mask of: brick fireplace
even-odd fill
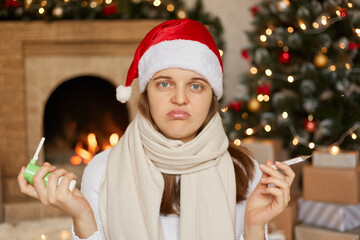
[[[11,222],[22,219],[16,214],[22,212],[29,208],[35,211],[34,204],[39,207],[41,213],[47,212],[28,198],[21,194],[18,188],[16,177],[21,167],[27,164],[35,151],[40,139],[43,135],[43,119],[45,104],[54,89],[68,79],[86,75],[96,76],[106,79],[114,85],[124,84],[127,71],[132,59],[133,54],[140,40],[154,26],[160,21],[62,21],[49,23],[45,22],[1,22],[0,27],[1,42],[0,47],[0,160],[1,178],[0,219]],[[135,113],[134,103],[138,94],[137,84],[133,84],[133,96],[127,105],[131,119]],[[43,161],[44,155],[40,155],[39,163]],[[36,213],[28,218],[40,215]]]

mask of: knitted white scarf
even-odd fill
[[[227,150],[228,146],[228,141],[223,128],[219,114],[215,115],[203,130],[194,139],[185,143],[179,140],[169,140],[156,130],[149,121],[140,114],[137,114],[136,118],[128,127],[125,133],[117,145],[113,147],[109,154],[106,171],[101,181],[99,197],[100,201],[100,212],[105,234],[108,240],[164,240],[160,218],[160,207],[164,186],[164,182],[161,172],[171,174],[181,174],[180,219],[180,240],[234,240],[235,230],[236,186],[234,169],[231,157]]]

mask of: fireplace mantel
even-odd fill
[[[124,84],[126,73],[137,45],[148,31],[161,21],[158,20],[107,21],[65,21],[45,22],[41,21],[25,22],[1,22],[0,27],[1,42],[0,47],[0,157],[3,197],[6,202],[14,198],[21,197],[16,182],[16,177],[21,167],[27,164],[34,153],[42,134],[44,104],[53,90],[66,79],[83,74],[90,74],[100,76],[110,81],[115,85]],[[131,117],[135,115],[134,104],[138,91],[134,83],[135,93],[128,105]]]

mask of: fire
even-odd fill
[[[75,150],[75,155],[70,158],[70,163],[74,165],[78,165],[82,163],[82,162],[87,165],[94,156],[97,153],[103,150],[105,150],[114,146],[119,140],[119,135],[115,133],[111,134],[110,138],[109,136],[109,141],[110,145],[105,145],[101,150],[96,139],[96,135],[93,133],[91,133],[87,135],[87,149],[84,148],[82,142],[78,142],[76,145]]]

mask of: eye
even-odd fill
[[[203,89],[202,85],[198,84],[191,84],[191,89],[197,91],[201,91]]]
[[[170,87],[170,84],[167,82],[160,82],[159,85],[160,88],[165,88]]]

